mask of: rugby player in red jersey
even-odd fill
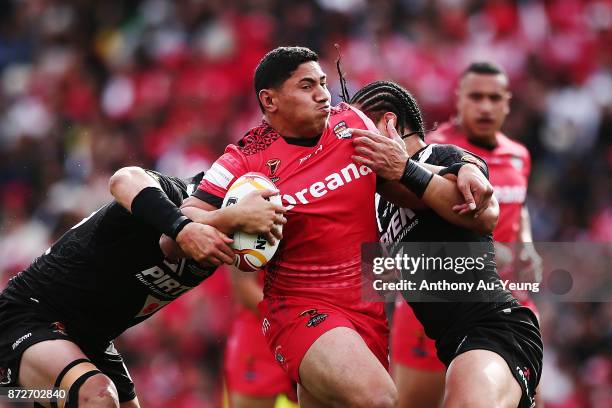
[[[263,298],[263,274],[243,273],[233,268],[231,277],[234,296],[237,308],[227,342],[224,360],[224,372],[230,408],[274,408],[278,394],[284,394],[292,401],[297,401],[296,385],[275,360],[267,345],[261,329],[261,320],[256,306]]]
[[[260,172],[270,177],[279,189],[287,212],[287,223],[283,230],[283,239],[275,257],[267,266],[263,301],[258,305],[262,318],[262,330],[277,361],[299,385],[298,394],[301,406],[393,407],[396,403],[396,388],[387,371],[388,362],[387,345],[388,328],[382,304],[361,301],[360,245],[364,242],[376,242],[378,238],[373,197],[376,191],[376,177],[370,168],[355,163],[352,159],[354,152],[349,128],[377,130],[369,118],[347,104],[331,108],[325,73],[321,70],[316,53],[301,47],[279,47],[266,55],[255,70],[255,89],[265,120],[250,131],[235,145],[230,145],[208,172],[194,195],[184,202],[183,209],[191,206],[211,210],[219,207],[228,188],[236,178],[250,171]],[[488,199],[483,216],[476,220],[470,216],[458,216],[451,206],[465,202],[454,183],[434,175],[426,187],[438,192],[422,198],[432,206],[440,206],[440,212],[469,224],[495,224],[498,210],[488,211]],[[417,196],[406,188],[406,195],[398,198],[413,202]],[[426,183],[417,176],[410,180],[419,187]]]
[[[437,131],[427,137],[433,143],[447,143],[454,144],[478,155],[486,161],[490,171],[490,176],[500,208],[500,217],[493,236],[497,243],[532,243],[532,237],[529,213],[525,204],[531,161],[529,151],[520,143],[511,139],[500,131],[509,111],[510,92],[508,88],[508,78],[501,68],[489,62],[478,62],[470,65],[463,73],[457,92],[457,117],[452,121],[443,124]],[[526,269],[521,272],[523,277],[538,280],[541,276],[541,259],[531,245],[526,245],[518,256]],[[529,300],[522,294],[517,294],[522,302]],[[508,250],[502,246],[496,245],[496,249]]]
[[[428,141],[448,143],[460,146],[486,159],[496,196],[500,202],[500,220],[494,232],[494,239],[506,242],[516,242],[521,224],[521,239],[532,240],[526,211],[523,207],[529,171],[529,155],[524,147],[502,135],[499,130],[509,110],[510,94],[507,89],[507,78],[500,69],[489,64],[472,64],[464,74],[458,90],[458,124],[444,124],[438,134],[429,136]],[[444,364],[437,358],[435,343],[425,335],[424,328],[406,302],[398,301],[394,317],[391,337],[394,377],[398,386],[400,406],[436,406],[441,403],[444,392]],[[539,257],[530,247],[526,247],[520,257],[531,260],[528,269],[538,277],[540,265]],[[460,136],[463,130],[475,140],[477,144],[468,142],[466,136]],[[509,253],[507,248],[501,246],[496,252]],[[521,301],[525,298],[518,293],[512,293]],[[499,272],[504,277],[504,267]]]

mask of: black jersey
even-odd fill
[[[194,261],[183,259],[175,265],[165,260],[159,244],[161,233],[133,216],[116,201],[106,205],[70,229],[41,256],[26,269],[10,280],[1,296],[12,302],[37,304],[41,313],[48,314],[65,323],[68,333],[77,338],[85,338],[94,341],[108,341],[116,337],[126,329],[146,319],[170,302],[196,286],[213,273],[213,268],[205,269]],[[200,181],[201,175],[195,177],[190,187],[180,179],[149,171],[150,175],[157,179],[171,201],[179,205]]]
[[[475,232],[449,223],[431,209],[413,210],[399,207],[381,198],[376,209],[381,233],[381,243],[386,244],[392,254],[396,254],[399,248],[394,248],[393,243],[406,242],[422,243],[423,253],[431,253],[431,247],[437,247],[436,251],[444,251],[443,246],[427,244],[439,242],[449,243],[458,242],[479,243],[478,245],[486,255],[485,267],[473,277],[485,283],[493,283],[497,289],[486,292],[486,301],[471,295],[462,293],[461,296],[452,296],[444,301],[414,301],[415,297],[404,296],[413,309],[415,314],[424,327],[426,334],[433,339],[439,339],[443,334],[458,328],[468,326],[486,313],[497,309],[501,306],[513,301],[511,294],[503,289],[499,281],[494,262],[494,249],[491,235],[481,235]],[[413,155],[411,159],[424,163],[445,167],[464,161],[479,163],[484,173],[488,176],[488,170],[484,161],[453,145],[444,145],[430,144]],[[452,274],[457,282],[463,278],[459,274]],[[413,257],[421,254],[412,254]]]

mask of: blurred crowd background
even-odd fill
[[[473,60],[489,59],[505,67],[511,80],[512,111],[503,130],[529,148],[534,162],[528,197],[535,241],[612,241],[612,0],[394,0],[334,0],[300,1],[264,0],[136,0],[116,2],[97,0],[5,0],[0,3],[0,288],[71,226],[110,199],[106,183],[115,170],[125,165],[138,165],[185,177],[207,168],[228,143],[235,142],[261,118],[252,86],[253,69],[265,52],[278,45],[304,45],[319,52],[335,99],[338,103],[335,42],[341,46],[344,67],[352,93],[371,80],[394,79],[418,96],[429,127],[448,119],[454,110],[454,91],[459,73]],[[226,273],[220,271],[211,280],[120,338],[116,345],[123,354],[145,407],[219,407],[222,383],[220,367],[226,335],[232,319],[231,292]],[[541,304],[546,350],[546,368],[541,388],[548,407],[612,407],[612,303],[607,303]]]

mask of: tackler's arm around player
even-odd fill
[[[284,216],[286,210],[282,205],[271,202],[269,198],[279,194],[279,190],[268,190],[250,191],[245,197],[236,204],[218,209],[211,205],[195,197],[188,197],[180,208],[184,212],[188,212],[193,215],[195,221],[211,225],[228,235],[240,231],[250,234],[263,235],[272,245],[275,239],[282,240],[281,226],[288,222]]]
[[[282,240],[282,234],[279,225],[286,224],[286,219],[283,215],[286,211],[284,207],[270,202],[266,199],[279,193],[274,190],[263,190],[249,193],[238,204],[218,209],[212,205],[192,196],[186,199],[181,207],[181,211],[199,223],[203,222],[216,228],[224,233],[231,234],[237,231],[243,231],[247,233],[256,234],[264,236],[268,242],[273,243],[275,239]],[[173,257],[180,256],[180,249],[188,249],[197,253],[201,253],[207,248],[197,241],[196,237],[190,236],[177,236],[176,244],[170,237],[164,235],[160,239],[160,245],[164,253]],[[231,260],[225,257],[222,263],[233,264],[234,254],[230,247],[226,247],[223,252],[227,255],[231,252]],[[227,243],[232,243],[231,239]]]
[[[432,209],[446,220],[456,225],[483,233],[491,233],[495,226],[499,215],[499,206],[493,195],[493,188],[475,164],[467,163],[448,168],[450,172],[457,171],[457,183],[438,175],[426,167],[410,159],[402,139],[396,131],[392,120],[388,120],[387,127],[388,137],[366,130],[352,129],[355,148],[354,160],[369,167],[387,182],[379,185],[378,192],[390,201],[403,207],[414,208],[422,208],[423,204]],[[462,205],[466,205],[469,210],[465,211]],[[453,178],[451,173],[448,177]]]
[[[455,188],[449,197],[450,202],[465,199],[464,203],[452,205],[453,214],[442,215],[440,211],[436,209],[436,205],[440,205],[440,203],[431,206],[436,212],[448,221],[460,226],[470,229],[482,234],[491,234],[497,225],[500,211],[499,204],[493,193],[493,188],[489,181],[480,168],[474,164],[462,162],[454,164],[439,171],[438,175],[433,178],[436,179],[441,176],[448,188],[455,184]],[[444,195],[447,189],[441,191],[442,185],[435,183],[425,191],[427,201],[434,200],[440,194]],[[443,211],[448,207],[444,206]]]
[[[109,180],[109,191],[117,202],[131,213],[132,203],[135,197],[145,189],[149,187],[161,189],[159,182],[152,177],[142,168],[134,166],[120,168],[114,173]]]
[[[172,242],[176,241],[178,245],[162,244],[160,239],[160,246],[166,257],[170,259],[189,257],[201,263],[205,262],[217,266],[223,263],[231,263],[233,259],[233,252],[228,245],[232,240],[213,226],[195,222],[180,210],[175,203],[170,200],[153,174],[139,167],[127,167],[119,170],[112,176],[109,182],[109,189],[115,200],[135,216],[155,228]]]

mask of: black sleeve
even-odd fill
[[[223,201],[224,197],[219,197],[208,192],[201,190],[196,187],[196,189],[192,195],[201,200],[213,206],[218,209],[219,208],[221,208]]]
[[[443,144],[434,146],[433,153],[435,162],[430,163],[446,167],[456,163],[468,163],[476,165],[480,169],[487,179],[489,178],[489,173],[486,161],[473,153],[451,144]]]
[[[162,191],[164,191],[168,197],[175,205],[180,206],[185,198],[187,198],[187,184],[182,180],[176,177],[170,176],[151,170],[145,170],[147,174],[156,180],[160,184]]]

